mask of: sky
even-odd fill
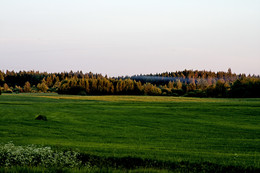
[[[0,0],[0,70],[28,71],[29,70],[53,72],[76,71],[99,73],[110,76],[119,76],[176,71],[187,69],[199,70],[226,71],[231,68],[233,72],[260,75],[260,0],[154,0],[61,0]]]

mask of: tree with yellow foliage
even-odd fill
[[[31,92],[31,84],[27,81],[24,86],[24,92]]]

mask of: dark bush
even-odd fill
[[[40,120],[47,121],[47,117],[44,115],[37,115],[35,119],[36,120]]]
[[[58,89],[56,88],[50,88],[46,91],[51,92],[57,92]]]
[[[184,96],[187,97],[206,97],[207,96],[205,91],[199,90],[193,90],[195,91],[191,91],[185,94]]]
[[[20,90],[18,88],[14,88],[13,91],[13,92],[17,94],[18,93],[20,93]]]
[[[79,91],[77,95],[87,95],[86,91]]]
[[[176,96],[180,96],[184,95],[184,90],[180,89],[173,89],[171,90],[173,95]]]
[[[255,98],[260,97],[260,80],[252,79],[244,79],[242,80],[236,80],[232,86],[231,87],[229,93],[229,97],[242,98],[246,98],[246,97],[250,98],[255,97]]]
[[[64,89],[60,89],[60,88],[57,90],[58,94],[64,94],[79,95],[85,95],[87,94],[85,88],[78,86],[74,86],[76,87],[72,87]]]
[[[10,90],[6,91],[3,91],[3,93],[14,93]]]

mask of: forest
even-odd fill
[[[16,72],[7,70],[6,72],[0,71],[0,93],[34,93],[43,92],[78,95],[147,95],[170,96],[203,97],[219,97],[223,98],[227,97],[234,98],[249,98],[260,97],[260,76],[253,75],[237,74],[233,73],[229,68],[227,72],[219,71],[219,72],[191,70],[178,71],[174,72],[168,72],[153,74],[143,74],[131,76],[112,77],[104,76],[100,74],[95,74],[91,72],[87,73],[83,73],[82,71],[72,72],[51,73],[35,71],[22,71]]]

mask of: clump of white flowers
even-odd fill
[[[16,146],[11,142],[8,143],[3,145],[0,145],[0,166],[10,167],[13,166],[34,166],[55,167],[75,167],[80,165],[82,163],[77,158],[79,154],[80,153],[78,153],[74,151],[54,151],[49,147],[38,147],[34,145],[22,146]]]

